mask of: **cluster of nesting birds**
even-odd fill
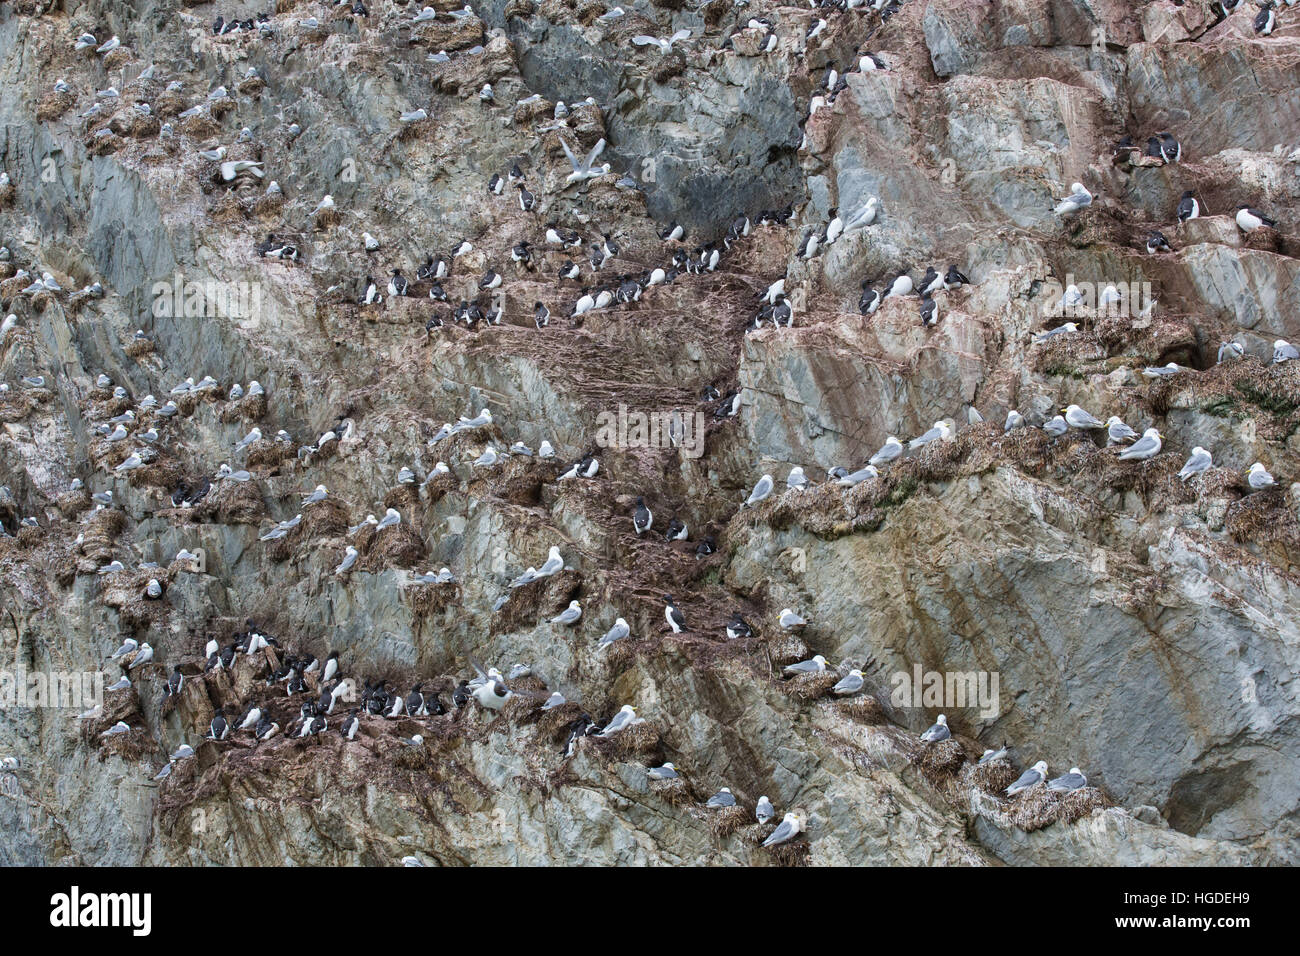
[[[1027,769],[1013,782],[1003,790],[1008,797],[1027,791],[1040,783],[1046,782],[1048,791],[1056,793],[1067,793],[1087,786],[1087,778],[1078,767],[1073,767],[1067,772],[1055,778],[1048,779],[1048,765],[1046,761],[1040,760]],[[945,714],[939,714],[935,723],[920,735],[921,741],[929,744],[951,739],[951,734]],[[999,748],[985,750],[976,764],[981,767],[994,761],[1009,759],[1012,748],[1006,742]]]
[[[1117,456],[1118,460],[1143,462],[1158,456],[1163,448],[1163,437],[1155,426],[1139,434],[1116,415],[1103,422],[1075,403],[1061,408],[1061,412],[1037,426],[1032,425],[1016,410],[1009,411],[1004,424],[1005,434],[1020,428],[1038,427],[1051,438],[1059,438],[1071,430],[1104,432],[1108,445],[1123,446]],[[930,429],[906,442],[891,435],[862,468],[852,472],[842,466],[830,469],[826,480],[847,488],[881,477],[881,469],[897,461],[907,453],[935,442],[952,440],[960,428],[952,418],[936,421]],[[1179,477],[1184,481],[1213,467],[1211,452],[1197,445],[1179,472]],[[1273,487],[1276,481],[1261,462],[1254,462],[1244,476],[1252,492]],[[771,474],[763,474],[741,507],[752,507],[770,496],[777,486]],[[786,477],[787,491],[800,492],[810,486],[810,480],[801,466],[793,466]],[[633,520],[638,534],[650,527],[650,511],[640,498]],[[1296,359],[1295,349],[1280,341],[1273,361],[1282,362]],[[1146,370],[1154,378],[1185,371],[1171,362],[1172,366]],[[969,424],[979,424],[984,420],[972,406],[967,413]]]
[[[256,701],[229,715],[219,707],[204,738],[215,745],[245,732],[260,744],[280,735],[310,738],[332,728],[351,741],[365,719],[429,718],[449,712],[439,695],[418,681],[405,693],[378,678],[357,683],[343,673],[338,651],[323,659],[290,650],[250,625],[224,645],[210,639],[205,650],[204,670],[230,670],[249,658],[269,688],[283,687],[286,698],[301,698],[298,719],[283,729]],[[672,221],[657,234],[672,250],[665,262],[591,281],[622,254],[614,234],[584,235],[552,220],[514,242],[509,256],[516,272],[552,275],[578,292],[567,318],[639,300],[653,287],[718,269],[731,248],[758,227],[782,227],[795,211],[788,206],[751,217],[742,211],[717,238],[691,245],[682,226]],[[429,317],[426,328],[501,323],[505,276],[491,265],[476,282],[481,298],[452,304],[443,285],[475,240],[463,237],[444,253],[427,256],[410,277],[394,266],[383,285],[366,275],[355,298],[364,307],[392,298],[421,297],[448,308]],[[179,399],[222,391],[216,379],[206,376],[177,384],[164,404],[149,394],[133,408],[92,426],[103,443],[132,442],[135,447],[113,472],[126,473],[154,462],[165,423],[181,414]],[[862,281],[858,310],[870,316],[890,297],[917,296],[922,325],[935,326],[941,318],[936,295],[970,283],[955,263],[942,272],[932,264],[916,282],[908,271]],[[1139,434],[1114,415],[1105,423],[1074,404],[1040,425],[1031,427],[1017,411],[1009,412],[1004,429],[1038,427],[1054,438],[1072,429],[1105,431],[1108,443],[1123,446],[1119,459],[1145,461],[1162,452],[1163,439],[1156,427]],[[513,696],[533,697],[544,711],[568,703],[558,690],[547,695],[518,685],[531,671],[518,664],[508,674],[471,660],[476,674],[451,688],[452,707],[500,711]],[[870,196],[847,212],[831,207],[825,227],[804,232],[795,257],[810,261],[840,240],[874,224],[881,211],[878,198]],[[845,488],[869,481],[907,452],[956,435],[956,424],[948,418],[906,443],[893,436],[860,469],[832,468],[825,479]],[[218,483],[255,481],[253,473],[233,463],[265,437],[257,426],[234,443],[231,458],[210,475],[174,489],[170,498],[176,507],[194,506]],[[559,141],[571,168],[560,190],[613,174],[611,164],[598,162],[607,144],[603,138],[580,157],[562,133],[573,109],[599,107],[590,99],[574,106],[555,104]],[[847,88],[847,74],[888,71],[885,60],[859,45],[846,69],[829,65],[809,104],[808,121]],[[206,143],[192,150],[227,184],[265,179],[264,162],[237,158],[227,145]],[[564,752],[569,756],[584,736],[611,737],[643,721],[632,705],[625,705],[605,722],[584,713],[573,723]],[[795,310],[782,277],[764,291],[749,329],[793,326]],[[517,162],[487,182],[487,195],[500,199],[511,188],[523,213],[538,213],[545,205]],[[147,664],[158,665],[151,645],[128,638],[109,659],[122,665],[123,677],[109,691],[124,691]],[[1040,760],[1005,791],[1010,796],[1044,781],[1054,792],[1083,788],[1087,778],[1077,769],[1048,781],[1046,763]],[[1176,164],[1183,147],[1162,131],[1141,147],[1125,136],[1115,153]],[[769,17],[752,17],[721,41],[730,50],[742,34],[755,38],[758,53],[778,48],[777,24]],[[488,444],[469,466],[490,469],[512,456],[555,458],[555,449],[544,440],[535,452],[518,440],[502,451]],[[246,19],[215,18],[211,32],[218,37],[243,31],[269,40],[278,30],[269,13]],[[817,11],[873,11],[885,22],[901,8],[901,0],[816,0]],[[281,540],[300,524],[305,510],[329,499],[329,489],[319,484],[301,500],[302,511],[260,532],[261,541]],[[291,234],[272,232],[254,246],[259,258],[299,262],[299,242]],[[18,269],[19,296],[67,295],[50,271]],[[509,581],[512,590],[557,574],[565,567],[559,546],[551,546],[546,560]],[[354,422],[342,415],[314,441],[297,447],[302,460],[351,435]],[[96,92],[81,118],[91,127],[105,119],[124,95],[110,86]],[[217,115],[232,95],[221,85],[178,114],[177,119]],[[792,809],[763,844],[770,847],[793,839],[806,829],[806,815]],[[494,424],[487,410],[443,425],[429,446],[459,433]],[[695,39],[685,29],[665,38],[633,36],[633,45],[664,54]],[[421,479],[419,462],[400,468],[397,483],[421,486],[451,470],[441,459]],[[1054,210],[1068,217],[1092,204],[1094,196],[1077,182]],[[402,523],[400,512],[391,507],[347,529],[350,537],[369,527],[378,532]],[[73,49],[105,57],[122,47],[117,35],[101,45],[91,33],[76,37]],[[1243,231],[1271,228],[1276,222],[1258,209],[1241,206],[1235,220]],[[631,517],[636,537],[658,530],[651,507],[640,496]],[[601,466],[595,456],[575,460],[557,480],[594,479]],[[716,418],[739,413],[740,393],[705,390],[705,400],[717,402]],[[831,670],[824,657],[817,655],[784,668],[786,679]],[[839,698],[863,692],[863,671],[853,668],[830,689]],[[673,633],[688,629],[686,614],[670,595],[664,595],[664,619]],[[413,25],[473,15],[468,6],[445,14],[424,6],[408,21]],[[1210,451],[1197,447],[1179,474],[1185,480],[1213,466]],[[773,476],[763,475],[741,507],[754,507],[774,492]],[[1275,4],[1268,0],[1255,19],[1255,32],[1267,35],[1276,25]],[[752,636],[753,630],[738,610],[724,628],[728,640]],[[576,626],[585,611],[577,600],[549,622],[558,627]],[[605,648],[632,633],[626,620],[618,616],[598,645]],[[1258,461],[1246,475],[1252,491],[1268,488],[1275,480]],[[675,516],[662,526],[667,541],[690,540],[686,522]],[[1189,190],[1175,211],[1179,222],[1200,216],[1200,204]],[[801,492],[811,484],[802,467],[793,467],[785,480],[788,491]],[[180,695],[186,679],[180,663],[172,663],[166,695]],[[259,382],[228,388],[227,401],[265,394]],[[191,744],[181,744],[156,779],[166,779],[175,763],[195,755]],[[672,780],[681,773],[672,762],[646,769],[649,779]],[[778,618],[783,629],[800,630],[809,622],[789,607]],[[359,551],[349,544],[334,572],[341,577],[353,570]],[[336,213],[334,198],[326,194],[310,213],[317,222]],[[932,743],[950,737],[945,714],[921,738]],[[735,796],[724,786],[705,805],[710,809],[736,806]],[[429,121],[428,108],[400,112],[401,127]],[[1291,345],[1279,340],[1273,349],[1275,363],[1300,358]],[[765,795],[754,812],[760,823],[772,822],[777,811]],[[180,132],[170,122],[162,124],[158,139],[174,150]],[[415,575],[419,583],[453,583],[451,570]],[[813,42],[829,26],[820,12],[808,25],[806,39]],[[538,330],[550,325],[550,308],[537,301],[532,318]],[[101,374],[97,385],[124,401],[129,392]],[[112,490],[94,492],[95,511],[115,507]],[[1150,232],[1148,252],[1171,251],[1161,232]],[[370,16],[362,0],[342,0],[354,17]],[[17,314],[9,314],[0,328],[0,342],[19,325]],[[301,32],[322,27],[314,17],[285,25]],[[1143,371],[1150,378],[1184,371],[1174,364]],[[46,388],[44,375],[22,376],[21,387]],[[1225,342],[1220,359],[1241,357],[1242,345]],[[1042,333],[1040,339],[1078,331],[1072,322]],[[477,91],[479,100],[490,107],[496,97],[490,83]],[[99,298],[104,289],[95,281],[74,295]],[[696,546],[700,557],[714,552],[714,539],[706,536]],[[368,231],[361,237],[367,254],[383,247]],[[152,64],[135,78],[138,85],[159,78]],[[144,597],[160,599],[162,586],[151,577]],[[1005,748],[985,751],[980,763],[1007,756]],[[112,575],[126,568],[116,559],[98,570]],[[132,109],[148,116],[154,107],[138,97]],[[1242,7],[1243,0],[1223,0],[1224,16]],[[243,128],[234,145],[254,142],[253,131]],[[274,179],[265,187],[268,198],[284,196]],[[278,430],[270,441],[294,444],[287,430]],[[294,122],[284,130],[290,142],[303,132]],[[119,722],[105,736],[127,733],[132,728]],[[166,92],[182,94],[185,85],[174,79]],[[624,14],[617,6],[600,17],[608,21]],[[418,734],[401,742],[418,748],[424,741]],[[451,59],[442,51],[428,56],[435,64]],[[0,261],[11,262],[11,251],[0,246]],[[14,770],[18,759],[7,757],[1,767]],[[615,186],[638,188],[626,175]],[[177,560],[198,559],[182,548]],[[53,91],[72,93],[62,79]],[[477,56],[481,46],[456,55]]]
[[[585,282],[580,253],[585,244],[585,262],[592,277],[621,254],[617,239],[609,233],[588,238],[551,220],[531,239],[519,238],[510,249],[513,266],[518,272],[554,274],[560,284],[571,282],[579,287],[568,316],[575,324],[587,313],[641,301],[642,295],[656,286],[671,284],[681,276],[716,272],[725,254],[757,226],[783,225],[793,213],[792,206],[781,210],[763,210],[754,221],[743,212],[730,223],[720,240],[701,243],[688,251],[682,244],[686,231],[675,222],[659,232],[660,238],[676,247],[666,264],[646,266],[636,273],[624,272],[596,284]],[[459,239],[445,255],[428,255],[411,280],[398,269],[392,269],[386,288],[388,297],[427,296],[432,302],[451,304],[442,281],[452,275],[456,260],[474,250],[471,239]],[[490,265],[477,281],[479,300],[462,299],[447,312],[435,311],[426,322],[426,332],[449,325],[501,325],[505,276]],[[564,186],[610,173],[610,164],[593,165],[607,143],[602,137],[584,160],[579,161],[561,135],[560,141],[573,168]],[[517,162],[504,177],[494,173],[487,186],[488,194],[500,195],[507,182],[518,188],[521,208],[528,213],[535,209],[538,197],[528,190]],[[365,276],[358,301],[361,306],[379,306],[384,300],[384,291],[372,276]],[[538,330],[551,325],[551,308],[537,300],[531,316]],[[368,251],[379,249],[379,240],[364,234]],[[554,251],[562,256],[560,263],[547,262],[546,253]],[[275,244],[273,235],[265,243]]]

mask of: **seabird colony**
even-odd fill
[[[331,285],[325,299],[365,310],[391,308],[395,299],[427,302],[426,336],[455,327],[478,330],[505,323],[502,295],[520,280],[545,273],[571,301],[535,302],[527,318],[533,335],[560,335],[605,310],[652,309],[665,287],[726,271],[729,258],[760,230],[781,231],[796,214],[796,204],[736,216],[699,238],[674,220],[656,229],[657,248],[630,248],[617,229],[594,234],[561,222],[554,201],[616,177],[607,139],[577,149],[576,113],[602,109],[589,98],[555,105],[551,124],[537,131],[534,154],[492,174],[485,184],[489,201],[511,198],[518,209],[508,258],[471,277],[475,290],[454,304],[446,286],[465,278],[460,262],[479,246],[500,246],[500,226],[444,244],[415,262],[383,261],[404,244],[361,230],[356,278]],[[107,692],[118,695],[159,674],[172,707],[213,673],[251,667],[258,690],[234,708],[218,706],[205,725],[162,751],[169,757],[153,781],[172,787],[174,768],[194,758],[198,748],[337,735],[348,745],[386,734],[404,748],[424,748],[427,734],[384,730],[394,722],[436,720],[474,707],[495,715],[513,699],[544,712],[577,705],[563,756],[572,756],[584,737],[611,739],[646,722],[633,703],[621,703],[601,720],[581,708],[576,687],[553,690],[522,664],[507,674],[468,658],[473,677],[414,680],[407,689],[368,669],[364,654],[344,647],[319,658],[303,642],[277,636],[248,620],[242,628],[189,650],[172,641],[164,661],[149,642],[129,637],[105,657],[123,673]],[[86,422],[102,465],[67,488],[88,501],[83,526],[128,507],[116,495],[171,451],[199,402],[226,407],[236,423],[245,410],[263,422],[232,433],[224,457],[200,475],[176,479],[166,502],[182,513],[238,485],[272,496],[268,463],[292,460],[304,476],[358,436],[351,411],[307,423],[269,422],[266,388],[257,380],[223,383],[201,371],[148,392],[100,373],[95,383],[97,418]],[[367,214],[361,199],[342,203],[326,192],[289,198],[274,176],[303,127],[213,132],[250,91],[274,79],[255,67],[242,74],[234,94],[224,85],[200,89],[149,64],[131,82],[78,93],[62,79],[52,93],[86,102],[78,117],[97,141],[127,99],[136,117],[151,117],[164,96],[174,105],[156,131],[159,143],[228,191],[256,188],[267,208],[286,207],[285,226],[253,242],[252,256],[285,268],[309,268],[303,247],[312,233]],[[558,435],[541,441],[536,454],[486,407],[444,423],[393,477],[396,485],[414,490],[408,509],[370,502],[367,518],[347,528],[348,543],[329,559],[332,587],[346,589],[376,540],[408,530],[422,493],[436,480],[466,486],[522,460],[554,464],[554,483],[618,480],[590,449],[567,448]],[[732,519],[761,522],[770,500],[810,499],[824,487],[841,496],[879,480],[931,446],[953,441],[964,426],[946,417],[904,439],[891,434],[865,461],[766,469],[736,494]],[[1050,441],[1086,433],[1133,469],[1172,453],[1158,424],[1144,422],[1137,428],[1070,403],[1051,416],[1008,410],[1003,432],[1040,428]],[[958,263],[946,262],[917,273],[905,267],[861,279],[856,311],[868,322],[893,300],[912,300],[922,329],[939,328],[954,293],[973,285]],[[0,251],[13,290],[0,333],[5,344],[26,334],[42,301],[90,303],[107,295],[99,280],[72,292],[41,264],[3,247]],[[791,24],[743,14],[730,32],[631,37],[639,56],[665,57],[745,43],[760,55],[775,52],[789,35]],[[803,264],[824,256],[838,243],[861,241],[888,214],[877,196],[844,197],[798,237],[793,258]],[[324,508],[353,509],[320,481],[294,489],[256,534],[266,548],[294,543]],[[596,652],[643,637],[617,610],[574,599],[546,622],[557,641],[596,622]],[[745,334],[796,328],[811,308],[793,293],[794,275],[789,271],[761,282]],[[693,540],[687,522],[648,493],[636,496],[627,533],[629,547],[666,547]],[[319,35],[329,27],[315,18],[262,13],[247,19],[214,18],[211,36],[272,43],[282,34]],[[846,74],[887,74],[889,59],[858,46],[849,62],[828,66],[808,103],[808,121],[847,90]],[[828,693],[851,698],[871,689],[863,668],[835,666],[819,653],[783,667],[783,680],[832,679]],[[833,16],[859,16],[866,36],[900,10],[899,0],[841,4],[822,0],[805,29],[804,45],[816,45]],[[162,602],[172,577],[159,563],[124,554],[93,568],[105,587],[141,572],[139,599]],[[498,583],[497,612],[517,589],[545,587],[581,549],[563,540],[532,565]],[[753,812],[770,848],[808,833],[809,815],[797,807],[781,814],[764,795]],[[1140,146],[1126,135],[1113,152],[1127,162],[1181,163],[1184,146],[1161,130]],[[1082,789],[1088,779],[1077,766],[1053,779],[1041,759],[1003,791],[1008,798],[1042,784],[1055,794]],[[1080,181],[1058,193],[1052,212],[1069,221],[1105,199]],[[692,607],[664,594],[659,634],[701,634]],[[117,35],[104,42],[87,32],[68,40],[76,54],[120,64],[129,52]],[[745,407],[744,392],[708,386],[703,395],[716,421],[735,419]],[[1086,333],[1087,317],[1037,331],[1028,345],[1056,347]],[[1245,234],[1278,228],[1269,213],[1244,203],[1233,210],[1233,222]],[[1215,468],[1212,450],[1198,446],[1188,452],[1177,478],[1190,483]],[[759,634],[737,609],[708,639],[747,642]],[[393,117],[393,135],[429,124],[435,105],[414,103]],[[401,16],[411,28],[474,16],[468,7],[442,15],[429,6]],[[36,393],[60,387],[48,369],[21,370],[12,387]],[[765,631],[816,633],[815,623],[787,607]],[[407,576],[413,586],[461,588],[456,575],[448,567]],[[1266,492],[1278,483],[1262,461],[1241,476],[1249,492]],[[1171,362],[1140,370],[1152,383],[1203,373]],[[1188,189],[1172,212],[1181,224],[1206,213],[1195,191]],[[666,761],[645,769],[649,781],[678,784],[687,770]],[[205,555],[180,547],[170,563],[182,573],[202,573]],[[483,47],[428,54],[431,66],[483,56]],[[737,808],[733,791],[723,785],[702,805],[705,812]],[[1265,359],[1277,365],[1300,360],[1296,347],[1278,339]],[[920,737],[929,746],[953,738],[945,714]],[[1254,18],[1255,33],[1268,36],[1276,26],[1277,10],[1270,3]],[[501,111],[498,92],[489,82],[473,93],[482,109]],[[1152,229],[1144,242],[1148,255],[1174,252],[1161,231]],[[122,346],[134,355],[152,350],[151,336],[139,329]],[[1235,340],[1219,347],[1218,362],[1242,360],[1248,348]],[[118,720],[99,733],[104,740],[145,732]],[[701,559],[716,552],[716,538],[704,534],[691,547]],[[372,16],[361,0],[351,0],[345,13],[360,21]],[[544,167],[557,144],[568,166],[557,173]],[[1083,304],[1078,288],[1069,286],[1062,300],[1071,307]],[[979,763],[1008,758],[1005,746],[985,752]],[[635,177],[623,174],[612,188],[640,189]],[[18,758],[4,757],[3,770],[18,770]],[[970,408],[967,427],[983,420]],[[20,526],[41,528],[35,514]],[[0,190],[15,186],[4,172]]]

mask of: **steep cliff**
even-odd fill
[[[215,2],[25,1],[0,5],[0,245],[0,309],[16,318],[0,343],[2,670],[26,675],[121,671],[106,659],[129,636],[155,651],[99,709],[10,705],[0,712],[0,752],[21,764],[0,778],[0,863],[149,864],[619,863],[624,864],[1232,864],[1300,862],[1300,484],[1300,361],[1272,363],[1274,339],[1300,342],[1300,15],[1284,9],[1270,37],[1204,0],[911,0],[888,8],[656,3],[491,0],[415,22],[421,5]],[[450,715],[367,720],[351,742],[336,731],[291,740],[303,699],[263,679],[286,655],[338,651],[347,676],[439,690]],[[1163,435],[1162,455],[1130,463],[1088,429],[1052,438],[1037,427],[1071,404]],[[922,327],[914,294],[859,314],[860,286],[953,263],[971,282],[938,294],[939,325]],[[571,320],[581,289],[669,264],[708,242],[720,263]],[[532,671],[510,685],[569,699],[553,713],[522,693],[498,713],[450,704],[472,661]],[[1068,285],[1132,290],[1119,315],[1080,310],[1076,331],[1039,342],[1054,294]],[[831,468],[860,469],[890,435],[913,438],[945,418],[960,426],[851,489],[825,479]],[[918,672],[996,679],[993,700],[905,699],[895,691]],[[202,741],[217,707],[233,717],[255,702],[283,726],[277,738]],[[1086,772],[1090,787],[1066,796],[1002,791],[1035,761]],[[816,654],[865,676],[862,696],[834,699],[826,674],[785,679],[781,668]],[[758,796],[805,815],[806,833],[773,850],[752,813]],[[281,646],[209,669],[204,644],[230,642],[251,623]],[[581,712],[603,724],[627,703],[646,721],[633,732],[566,745]],[[878,217],[805,259],[796,250],[874,196]],[[700,423],[678,444],[618,429],[621,413]],[[784,275],[793,326],[747,329],[770,285]],[[610,173],[573,185],[561,138],[583,156],[603,137]],[[416,269],[467,238],[436,303]],[[546,442],[558,453],[474,466],[484,448]],[[555,544],[566,570],[520,589],[507,586]],[[1147,137],[1168,130],[1183,146],[1177,163],[1141,156]],[[501,308],[501,324],[453,322],[460,300]],[[1243,233],[1232,217],[1242,203],[1269,213],[1278,228]],[[486,408],[493,423],[434,442],[441,426]],[[1214,467],[1184,482],[1177,473],[1196,445],[1212,450]],[[513,184],[487,189],[517,165],[538,205],[525,213]],[[1095,198],[1074,217],[1052,212],[1077,181]],[[1278,484],[1253,494],[1243,475],[1259,460]],[[954,737],[936,745],[917,740],[942,711]],[[582,234],[578,249],[546,243],[547,223]],[[557,479],[588,453],[600,460],[595,478]],[[619,248],[597,273],[586,260],[605,235]],[[399,529],[348,531],[393,507]],[[763,473],[777,484],[767,501],[740,508]],[[585,612],[573,628],[548,622],[576,598]],[[650,533],[632,531],[638,496],[655,512]],[[632,634],[605,649],[598,641],[619,616]],[[1184,190],[1199,197],[1201,217],[1177,222]],[[680,635],[665,624],[666,593],[687,619]],[[630,41],[690,31],[668,51]],[[394,268],[412,281],[409,297],[385,291]],[[742,810],[703,807],[725,785]],[[682,778],[657,783],[645,771],[667,760]],[[421,583],[415,575],[447,566],[455,583]],[[279,541],[259,538],[300,512],[304,518]],[[198,752],[153,779],[182,742]],[[511,261],[520,240],[532,242],[533,270]],[[297,259],[258,254],[269,233]],[[100,427],[131,410],[123,442]],[[778,625],[783,607],[808,618],[801,631]],[[1172,251],[1147,254],[1149,231],[1161,230]],[[743,215],[751,228],[722,249],[728,226]],[[785,490],[795,465],[812,480],[807,491]],[[63,291],[23,291],[47,271]],[[687,541],[664,540],[670,518],[686,523]],[[760,213],[790,206],[789,222],[760,224]],[[187,678],[179,696],[165,694],[176,664]],[[727,640],[735,612],[755,633]],[[359,305],[372,275],[384,301]],[[250,28],[213,34],[217,15]],[[299,504],[319,484],[330,505]],[[1031,426],[1003,433],[1012,408]],[[860,50],[888,69],[857,70]],[[210,375],[216,388],[172,394]],[[217,479],[225,462],[251,480]],[[1009,758],[975,764],[1008,741]],[[571,258],[582,279],[555,278]],[[1218,363],[1227,340],[1244,356]],[[737,391],[738,415],[716,412]]]

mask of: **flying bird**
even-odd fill
[[[630,41],[636,46],[655,46],[662,55],[671,51],[675,43],[688,39],[691,35],[691,31],[687,29],[681,29],[666,39],[655,38],[644,34],[633,36]]]
[[[585,159],[580,163],[565,139],[560,136],[560,141],[573,170],[564,181],[566,186],[589,179],[595,178],[610,173],[611,167],[608,163],[599,166],[592,166],[596,159],[606,147],[606,139],[600,138]]]

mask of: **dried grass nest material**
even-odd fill
[[[769,639],[767,644],[768,656],[774,669],[779,670],[787,666],[809,659],[810,650],[807,644],[798,636],[790,632],[779,632]]]
[[[567,701],[560,706],[540,712],[535,721],[537,737],[556,743],[566,739],[574,724],[582,716],[582,707],[575,702]]]
[[[311,539],[345,535],[349,526],[349,513],[346,504],[339,498],[331,496],[323,500],[303,507],[302,512],[303,516],[300,529],[302,536]]]
[[[811,843],[801,834],[794,839],[765,849],[775,863],[781,866],[791,867],[800,866],[809,866],[811,859]]]
[[[391,508],[402,513],[408,513],[417,509],[420,503],[418,486],[413,483],[408,484],[400,484],[387,491],[382,502],[385,509]]]
[[[665,780],[652,780],[650,786],[652,792],[659,796],[674,807],[681,807],[694,806],[698,801],[688,783],[682,776]]]
[[[575,570],[563,569],[556,574],[507,591],[507,601],[496,614],[493,621],[494,631],[505,632],[536,624],[540,618],[552,616],[563,610],[578,595],[582,582],[581,574]]]
[[[1279,485],[1265,491],[1254,493],[1230,505],[1225,518],[1225,528],[1234,540],[1239,544],[1278,545],[1293,563],[1300,558],[1300,524],[1294,511],[1288,504],[1286,490]]]
[[[455,582],[445,583],[413,583],[402,590],[406,601],[416,613],[427,618],[449,607],[459,606],[460,601],[460,585]]]
[[[836,683],[841,679],[841,675],[835,670],[829,669],[823,672],[817,673],[798,674],[782,682],[782,689],[784,693],[806,701],[813,700],[825,696]]]
[[[157,745],[145,731],[136,729],[127,734],[115,735],[103,739],[99,753],[101,761],[105,756],[113,755],[132,762],[137,762],[158,757]]]
[[[133,339],[122,348],[126,355],[134,359],[138,359],[154,351],[154,346],[152,340],[145,338]]]
[[[254,443],[248,450],[245,460],[245,468],[251,471],[255,469],[273,469],[288,460],[292,460],[296,458],[298,446],[294,443],[269,440],[264,438]]]
[[[965,750],[956,739],[949,738],[935,743],[922,743],[913,757],[913,762],[924,775],[933,782],[949,780],[959,775],[967,760]]]
[[[739,801],[734,806],[721,808],[705,808],[700,812],[704,813],[711,829],[720,838],[726,837],[740,830],[754,821],[753,811],[742,805]]]
[[[875,726],[882,725],[889,722],[886,712],[876,697],[866,693],[860,693],[859,695],[845,699],[836,699],[834,705],[836,712],[849,719],[865,724]]]
[[[1099,788],[1086,787],[1063,794],[1050,791],[1045,784],[1041,783],[1009,799],[1007,814],[1009,822],[1025,832],[1033,832],[1057,822],[1072,823],[1091,814],[1095,809],[1105,809],[1115,805]]]
[[[594,735],[589,738],[600,753],[609,758],[620,760],[634,760],[645,763],[651,762],[660,755],[661,735],[657,727],[651,721],[643,721],[606,737]]]
[[[204,498],[199,501],[192,510],[197,520],[203,521],[215,519],[222,524],[237,524],[258,525],[266,518],[267,509],[261,493],[255,482],[240,482],[232,480],[223,480],[215,483]]]
[[[982,791],[1001,797],[1004,793],[1006,788],[1016,781],[1021,773],[1007,756],[984,764],[972,766],[970,774],[970,782]]]
[[[169,577],[165,568],[151,569],[127,569],[102,576],[102,601],[105,606],[117,609],[121,623],[129,632],[141,628],[155,626],[167,616],[169,608],[164,596],[158,599],[150,599],[145,596],[145,590],[150,579],[157,579],[164,588],[169,584]]]
[[[370,538],[363,557],[358,562],[359,570],[374,573],[391,568],[411,569],[424,559],[426,552],[424,542],[416,531],[404,522],[377,532]]]

